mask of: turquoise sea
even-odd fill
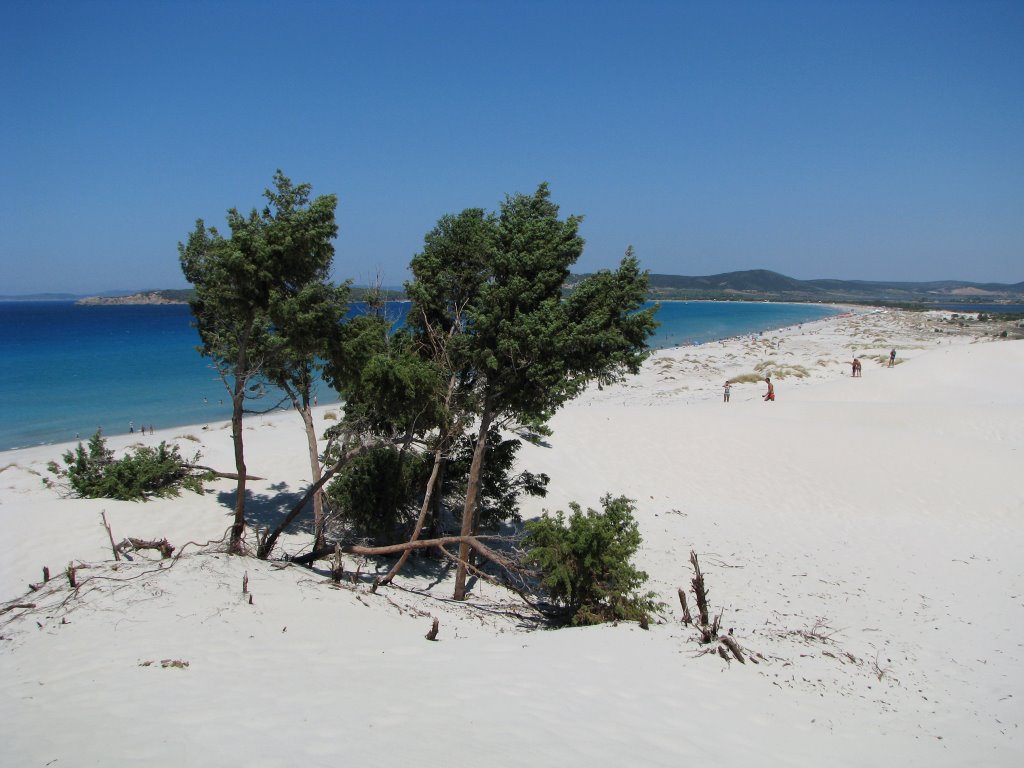
[[[226,390],[217,375],[195,349],[198,341],[187,305],[121,306],[82,306],[69,302],[0,302],[0,450],[86,439],[100,426],[106,434],[121,434],[153,425],[156,429],[224,421],[231,417]],[[656,314],[661,326],[651,345],[661,347],[704,342],[806,322],[839,312],[836,308],[820,305],[731,302],[665,302]],[[321,405],[337,401],[337,395],[322,383],[318,395]],[[390,310],[399,319],[407,305],[395,304]]]

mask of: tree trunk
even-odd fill
[[[459,551],[459,564],[457,568],[455,588],[453,598],[457,600],[464,600],[466,592],[467,565],[470,549],[468,541],[474,528],[482,479],[488,432],[492,417],[489,397],[485,397],[480,423],[468,480],[466,498],[462,517],[461,534],[462,540]]]
[[[357,456],[369,450],[373,445],[360,445],[344,454],[335,464],[322,474],[320,478],[309,488],[304,496],[289,512],[275,530],[268,535],[260,545],[257,552],[257,558],[266,559],[272,551],[281,533],[296,519],[311,497],[315,494],[347,463]],[[314,548],[315,551],[320,548]]]
[[[444,496],[444,489],[446,469],[448,464],[448,459],[442,458],[439,470],[435,493],[433,495],[431,507],[431,518],[428,536],[432,538],[438,537],[441,532],[442,501]]]
[[[319,459],[318,445],[310,407],[308,397],[304,397],[299,411],[302,417],[305,428],[307,440],[312,483],[317,486],[322,476],[322,469]],[[315,492],[313,496],[314,532],[314,549],[322,547],[325,541],[325,524],[323,514],[323,497],[322,484]]]
[[[476,537],[450,536],[431,539],[422,539],[398,544],[381,546],[345,545],[335,544],[291,559],[292,563],[303,565],[311,564],[317,560],[332,556],[338,548],[343,553],[367,556],[383,556],[399,554],[408,550],[450,546],[454,544],[465,545],[471,548],[490,561],[510,570],[518,570],[516,563],[485,545]]]
[[[428,480],[420,512],[413,532],[410,541],[414,542],[418,540],[424,526],[428,512],[432,506],[432,502],[438,483],[441,467],[444,460],[443,457],[445,441],[439,438],[431,474]],[[405,550],[398,561],[381,580],[380,584],[384,585],[389,584],[405,564],[412,550]]]
[[[233,388],[231,393],[232,405],[232,438],[234,447],[235,465],[238,476],[236,488],[236,503],[228,550],[230,554],[244,554],[242,543],[245,527],[245,498],[247,473],[244,456],[243,435],[243,410],[247,372],[247,363],[245,351],[239,353]]]

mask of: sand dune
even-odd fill
[[[114,567],[99,512],[104,511],[117,537],[167,537],[176,545],[220,539],[228,523],[231,481],[217,481],[209,494],[137,504],[61,498],[40,481],[59,447],[6,452],[0,459],[0,515],[7,544],[0,565],[0,600],[37,605],[0,615],[0,761],[5,765],[291,765],[304,760],[415,762],[426,765],[683,765],[695,759],[718,765],[1017,765],[1024,761],[1024,565],[1024,500],[1018,477],[1024,443],[1024,344],[957,335],[939,314],[853,314],[751,338],[659,351],[629,382],[589,392],[556,415],[548,446],[523,446],[521,464],[552,476],[548,498],[523,501],[524,518],[578,503],[596,508],[605,492],[635,498],[644,544],[636,559],[666,607],[658,624],[544,631],[513,615],[522,605],[497,588],[477,582],[468,606],[450,603],[450,575],[429,565],[372,595],[365,584],[332,587],[320,572],[216,554],[214,546],[191,546],[172,565],[143,559]],[[255,519],[269,521],[305,486],[304,440],[298,417],[285,413],[249,420],[246,434],[249,470],[268,479],[253,485]],[[695,630],[680,624],[676,589],[689,583],[689,550],[698,551],[723,625],[761,663],[744,665],[701,653]],[[202,448],[205,463],[230,469],[232,445],[222,424],[158,432],[150,441],[177,438],[186,453]],[[762,402],[763,382],[735,384],[730,404],[721,403],[724,380],[773,370],[777,401]],[[61,578],[28,594],[46,564],[56,573],[74,559],[83,584],[74,595]],[[851,379],[849,362],[856,353],[864,362],[864,377]],[[439,643],[423,639],[433,616],[440,620]],[[284,541],[291,551],[309,545],[301,530]],[[349,560],[348,569],[370,573],[376,565]],[[890,370],[882,362],[895,346],[899,363]],[[246,574],[253,602],[240,589]]]

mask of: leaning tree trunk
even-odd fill
[[[237,476],[235,512],[229,542],[229,554],[244,554],[242,543],[245,527],[245,499],[247,474],[244,456],[243,435],[243,412],[246,376],[246,356],[244,351],[239,353],[233,388],[231,393],[232,405],[232,436]]]
[[[321,478],[322,474],[322,468],[320,463],[317,440],[308,398],[304,399],[299,409],[305,428],[309,453],[309,458],[312,482],[315,487]],[[313,495],[314,541],[313,548],[318,549],[324,546],[325,540],[325,523],[323,513],[323,493],[321,485]]]
[[[421,508],[410,542],[414,542],[419,539],[429,512],[433,505],[433,499],[435,492],[439,492],[438,486],[441,468],[444,461],[444,440],[439,440],[435,453],[432,471],[427,483]],[[405,550],[398,561],[380,581],[380,585],[389,584],[405,564],[409,557],[412,550]]]
[[[316,482],[311,486],[300,500],[296,503],[274,531],[268,534],[259,545],[257,552],[258,558],[264,559],[268,558],[281,534],[296,519],[311,497],[315,494],[346,464],[353,459],[365,453],[377,444],[364,444],[356,447],[343,454],[334,465],[327,469]]]
[[[479,504],[479,495],[482,484],[482,480],[487,441],[487,435],[492,418],[490,408],[489,397],[485,399],[468,479],[466,498],[462,517],[461,534],[463,541],[460,545],[455,587],[453,598],[457,600],[464,600],[466,591],[467,564],[470,552],[468,541],[474,528],[475,520]]]

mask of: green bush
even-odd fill
[[[410,523],[414,517],[414,507],[429,470],[423,458],[415,454],[403,454],[395,448],[386,446],[375,448],[353,459],[336,476],[327,487],[327,495],[332,505],[336,508],[339,519],[351,526],[355,535],[382,543],[391,543]]]
[[[527,522],[524,543],[527,563],[539,569],[541,584],[555,604],[560,607],[566,622],[575,625],[586,625],[618,620],[643,620],[658,607],[651,592],[641,595],[636,592],[647,581],[647,574],[634,568],[631,561],[641,542],[632,501],[624,497],[613,498],[607,494],[601,501],[603,512],[588,509],[585,514],[575,502],[569,504],[572,512],[567,521],[561,510],[553,517],[546,513],[538,520]]]
[[[478,526],[484,530],[494,530],[507,521],[519,522],[518,501],[521,495],[544,497],[550,477],[544,473],[535,474],[526,470],[514,474],[517,455],[522,443],[518,438],[504,439],[497,428],[493,427],[488,433],[481,488],[479,497]],[[452,452],[453,456],[446,467],[444,487],[445,497],[453,507],[462,508],[465,497],[475,445],[475,439],[467,436],[458,441]]]
[[[49,471],[68,484],[72,495],[84,498],[108,498],[133,501],[145,500],[147,496],[177,496],[182,488],[202,493],[203,481],[211,477],[209,473],[197,472],[193,467],[200,454],[187,461],[181,456],[178,447],[162,441],[158,447],[136,446],[122,459],[115,459],[113,451],[107,448],[102,434],[98,431],[90,438],[87,449],[80,441],[76,448],[63,454],[64,467],[53,461],[48,465]]]

